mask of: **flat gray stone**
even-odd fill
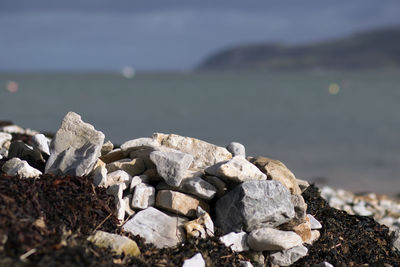
[[[247,181],[237,186],[217,201],[216,206],[216,225],[222,229],[224,233],[246,231],[250,231],[262,227],[274,227],[285,223],[292,219],[295,215],[294,207],[291,201],[291,195],[287,188],[277,181],[263,180],[265,181]]]
[[[313,230],[317,229],[321,229],[322,227],[321,223],[316,219],[315,218],[315,217],[310,214],[307,214],[307,216],[309,220],[311,225],[311,229]]]
[[[249,246],[252,250],[259,251],[286,250],[298,246],[302,245],[302,240],[300,236],[295,233],[291,231],[282,231],[271,228],[260,228],[251,232],[248,237],[247,241]]]
[[[25,159],[30,158],[36,161],[40,161],[43,162],[45,161],[42,156],[40,151],[34,149],[23,142],[21,141],[16,141],[11,143],[8,152],[8,157],[11,158],[17,157],[15,158]]]
[[[225,235],[219,238],[220,241],[227,247],[228,247],[232,249],[232,251],[239,252],[248,251],[249,249],[248,245],[247,244],[247,239],[248,235],[246,232],[234,233],[236,232],[232,232],[230,233]]]
[[[42,134],[37,134],[32,137],[32,139],[33,147],[42,153],[47,154],[45,155],[50,155],[50,148],[49,150],[50,140]]]
[[[183,241],[184,241],[185,235],[183,228],[183,223],[188,220],[174,216],[170,216],[152,207],[146,209],[139,212],[131,219],[123,225],[122,229],[135,235],[139,235],[144,239],[146,243],[151,243],[158,248],[169,247],[173,247]]]
[[[28,178],[38,178],[42,173],[38,170],[30,166],[27,161],[21,160],[18,158],[13,158],[9,160],[2,166],[2,171],[11,176],[18,176]]]
[[[172,186],[179,187],[184,177],[186,172],[189,168],[193,160],[193,156],[177,151],[162,152],[160,151],[154,151],[150,154],[150,158],[156,166],[158,174],[164,179],[167,184]]]
[[[307,255],[308,249],[304,246],[303,245],[299,245],[290,249],[274,253],[270,255],[271,259],[271,263],[276,265],[283,266],[288,266],[296,262],[297,261],[301,258]]]
[[[50,146],[50,156],[46,164],[45,173],[66,175],[83,176],[89,174],[92,170],[96,163],[98,158],[101,154],[101,150],[104,140],[104,135],[102,132],[98,131],[91,125],[82,121],[80,116],[73,112],[69,112],[64,118],[60,128],[53,139]]]
[[[241,156],[246,157],[245,149],[244,145],[241,144],[237,142],[232,142],[225,148],[232,154],[233,158],[235,156]]]
[[[157,189],[160,190],[167,190],[171,189],[177,191],[193,195],[206,200],[211,200],[215,195],[217,191],[217,189],[211,184],[199,177],[192,177],[194,178],[189,178],[183,179],[180,186],[178,187],[172,187],[167,184],[164,182],[162,182],[157,185]]]
[[[145,209],[151,206],[154,206],[155,202],[155,198],[156,192],[155,188],[151,186],[144,183],[140,183],[135,187],[134,192],[132,199],[131,205],[133,208],[140,209]]]
[[[205,267],[206,265],[201,253],[197,253],[197,254],[192,257],[193,258],[187,259],[185,260],[182,266],[183,267]]]
[[[227,186],[225,182],[221,179],[215,176],[206,175],[204,178],[207,182],[213,185],[217,190],[216,197],[220,198],[221,197],[225,194],[227,190]]]

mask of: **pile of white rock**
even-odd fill
[[[400,200],[395,198],[391,198],[385,195],[379,195],[374,193],[362,194],[356,194],[352,192],[341,189],[334,189],[325,185],[321,190],[321,196],[326,199],[331,207],[343,210],[352,215],[371,216],[380,224],[388,226],[391,231],[400,231]]]
[[[263,157],[246,157],[244,146],[238,143],[231,143],[226,148],[217,146],[198,139],[171,134],[154,133],[152,137],[133,139],[122,144],[120,148],[115,149],[110,141],[104,143],[104,134],[89,124],[82,121],[78,114],[69,112],[65,117],[59,129],[49,145],[49,140],[38,133],[34,135],[34,146],[31,147],[19,142],[10,143],[11,136],[0,132],[0,147],[2,155],[10,159],[2,166],[3,173],[35,178],[40,177],[41,173],[19,158],[27,153],[40,162],[45,154],[49,156],[46,162],[45,174],[86,176],[90,178],[96,186],[107,188],[107,192],[115,197],[117,209],[116,215],[120,222],[123,230],[142,237],[147,243],[151,243],[159,248],[176,246],[189,237],[207,238],[214,235],[214,224],[224,233],[219,240],[234,251],[247,253],[253,260],[264,257],[262,252],[269,251],[273,265],[288,266],[307,254],[307,249],[303,244],[311,244],[319,238],[321,225],[312,215],[306,213],[307,207],[301,194],[308,186],[307,182],[297,179],[287,167],[279,161]],[[100,239],[103,245],[108,242],[108,246],[115,251],[123,251],[119,246],[126,246],[126,237],[122,240],[113,235],[102,232],[88,239],[94,242]],[[184,266],[205,266],[200,253],[184,262]],[[249,262],[243,262],[243,266],[251,266]],[[132,255],[140,253],[135,249]]]

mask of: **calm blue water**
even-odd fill
[[[0,119],[9,119],[22,126],[44,131],[56,131],[64,115],[70,110],[79,113],[84,119],[106,134],[106,138],[116,143],[143,136],[149,136],[154,132],[175,133],[199,138],[223,146],[232,141],[238,141],[246,146],[248,155],[263,155],[282,160],[299,178],[314,180],[318,177],[327,177],[327,184],[359,191],[369,190],[387,193],[400,193],[400,72],[395,71],[379,72],[366,72],[335,73],[311,72],[269,73],[144,73],[127,80],[118,74],[0,74]],[[9,80],[19,83],[18,93],[10,93],[5,89]]]

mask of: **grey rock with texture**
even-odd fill
[[[128,156],[131,151],[132,151],[145,148],[152,148],[159,147],[160,145],[157,141],[152,138],[142,137],[144,138],[139,138],[131,140],[124,142],[121,146],[122,151],[124,151]]]
[[[304,246],[303,245],[299,245],[290,249],[274,253],[270,255],[271,259],[271,263],[274,264],[281,266],[288,266],[294,263],[300,259],[301,258],[307,255],[308,249]]]
[[[245,149],[244,145],[241,144],[237,142],[232,142],[225,148],[232,154],[233,158],[235,156],[241,156],[245,157],[246,156]]]
[[[186,172],[189,168],[194,158],[191,155],[177,151],[171,151],[165,152],[157,151],[153,151],[150,155],[150,159],[156,166],[158,174],[163,178],[168,185],[178,187],[181,183],[184,177]]]
[[[193,195],[198,197],[202,199],[208,200],[212,199],[215,195],[217,191],[217,189],[211,184],[199,177],[195,177],[191,178],[183,179],[180,186],[178,187],[172,187],[167,184],[164,182],[162,182],[157,185],[157,189],[160,190],[170,189],[181,192]]]
[[[57,174],[81,176],[89,174],[95,165],[100,154],[104,139],[104,135],[102,132],[98,131],[91,125],[82,121],[80,116],[73,112],[69,112],[64,118],[60,128],[53,139],[50,146],[50,156],[47,162],[45,170],[46,173]]]
[[[213,185],[217,190],[216,197],[220,198],[221,197],[225,194],[227,190],[227,186],[225,182],[221,179],[215,176],[212,176],[208,175],[204,177],[204,181],[205,180],[209,183]]]
[[[183,223],[188,220],[182,218],[168,215],[152,207],[146,209],[139,212],[131,219],[123,225],[122,230],[131,233],[134,235],[139,235],[144,239],[146,243],[151,243],[157,247],[157,248],[170,247],[176,246],[180,242],[184,241],[185,235],[183,228]]]
[[[126,171],[121,170],[117,170],[107,174],[106,183],[106,187],[116,184],[125,183],[126,187],[130,186],[130,184],[132,180],[132,176],[127,173]]]
[[[285,223],[292,219],[295,215],[294,207],[291,201],[291,195],[287,188],[277,181],[272,181],[267,180],[263,181],[251,181],[245,182],[237,186],[217,201],[216,206],[216,225],[220,227],[224,233],[235,232],[240,232],[241,230],[250,231],[262,227],[274,227]]]
[[[2,169],[2,171],[11,176],[17,175],[21,177],[30,178],[38,178],[42,173],[38,170],[30,166],[27,161],[21,160],[18,158],[12,158],[3,164]]]
[[[93,182],[95,186],[106,186],[107,178],[107,170],[104,165],[99,165],[101,166],[97,166],[94,170],[93,178]]]
[[[32,139],[33,147],[39,151],[47,155],[50,155],[50,151],[49,144],[50,146],[50,141],[45,135],[41,134],[37,134],[32,137]]]
[[[302,245],[302,240],[300,236],[295,233],[291,231],[284,231],[278,230],[271,228],[260,228],[252,231],[249,235],[247,241],[249,246],[252,250],[259,251],[286,250],[298,246]]]

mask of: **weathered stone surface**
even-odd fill
[[[317,230],[312,230],[311,233],[311,238],[307,241],[304,243],[311,245],[317,240],[318,240],[320,236],[320,232]]]
[[[208,204],[196,198],[179,192],[168,190],[162,190],[158,191],[156,199],[156,206],[160,208],[160,209],[164,209],[170,212],[194,218],[196,215],[196,211],[199,206],[203,209],[208,212],[209,208]]]
[[[141,178],[141,176],[134,176],[131,181],[130,185],[129,186],[129,191],[133,193],[134,190],[136,186],[143,182],[148,183],[148,181],[143,181]],[[145,175],[144,177],[146,177]]]
[[[207,167],[215,164],[218,162],[231,159],[232,155],[225,148],[217,146],[195,138],[185,137],[173,134],[154,133],[153,138],[158,141],[161,145],[181,151],[188,154],[192,155],[194,159],[193,161],[192,168],[198,168],[203,169]]]
[[[250,248],[256,251],[261,251],[282,250],[286,250],[302,244],[302,240],[300,236],[293,232],[289,231],[282,231],[271,228],[260,228],[251,232],[248,237],[247,241]]]
[[[146,209],[139,212],[131,219],[123,225],[122,229],[135,235],[139,235],[144,239],[146,243],[152,243],[158,248],[168,247],[172,247],[183,241],[185,237],[183,228],[183,224],[186,220],[182,218],[177,217],[168,215],[152,207]]]
[[[111,141],[108,141],[104,143],[101,149],[101,156],[103,156],[109,153],[113,150],[114,146]]]
[[[103,162],[107,164],[110,163],[126,158],[124,153],[121,149],[117,148],[119,149],[115,149],[106,154],[101,156],[100,158]]]
[[[144,162],[147,169],[154,169],[156,168],[155,164],[151,161],[150,156],[151,152],[152,152],[159,149],[151,148],[139,148],[141,149],[134,150],[130,152],[129,157],[132,158],[141,158]]]
[[[197,216],[200,216],[195,220],[187,222],[184,223],[184,227],[188,237],[205,238],[209,236],[214,236],[214,227],[213,222],[209,214],[203,210],[199,207],[198,206],[197,212]]]
[[[249,248],[247,244],[247,239],[248,235],[246,232],[234,233],[236,232],[232,232],[230,233],[225,235],[219,238],[219,239],[225,246],[230,247],[233,251],[238,252],[247,251],[250,249]]]
[[[205,180],[209,183],[213,185],[217,190],[216,197],[220,198],[221,197],[226,193],[227,189],[226,183],[218,177],[214,176],[213,176],[208,175],[204,177],[204,181]]]
[[[297,182],[302,193],[310,186],[309,183],[305,180],[300,179],[296,178]]]
[[[302,245],[286,250],[274,253],[270,255],[271,259],[271,263],[274,264],[281,266],[288,266],[294,263],[301,258],[307,255],[308,249],[304,246]]]
[[[131,176],[125,171],[121,170],[117,170],[107,174],[107,176],[105,186],[108,187],[115,184],[125,183],[126,187],[130,186],[130,184],[132,180],[132,176]]]
[[[300,195],[292,195],[291,197],[291,201],[293,204],[295,212],[295,217],[294,219],[298,222],[303,222],[306,218],[307,205],[304,200],[304,198]]]
[[[154,205],[155,201],[155,196],[156,192],[154,187],[151,186],[144,183],[140,183],[135,187],[134,192],[132,199],[131,206],[134,208],[141,209],[145,209],[149,207]]]
[[[183,267],[205,267],[206,265],[201,253],[197,253],[197,254],[192,257],[192,258],[185,260],[182,266]]]
[[[263,173],[254,165],[241,156],[236,156],[224,164],[219,167],[217,172],[218,176],[228,181],[236,182],[240,183],[241,182],[255,180],[266,180],[267,176]]]
[[[121,145],[121,148],[125,153],[127,156],[132,151],[144,148],[150,148],[159,147],[160,145],[157,141],[152,138],[148,138],[144,137],[145,138],[139,138],[127,141]]]
[[[31,147],[25,144],[24,142],[20,141],[16,141],[11,143],[8,151],[8,157],[10,158],[14,158],[14,157],[22,159],[29,158],[34,159],[32,160],[44,162],[45,161],[42,156],[39,150],[35,150]]]
[[[83,176],[89,174],[92,170],[99,156],[104,140],[104,135],[102,132],[95,130],[93,126],[87,123],[83,122],[78,114],[71,112],[69,112],[64,118],[60,128],[53,139],[50,146],[50,156],[47,162],[45,170],[46,173],[70,175]]]
[[[291,196],[289,191],[280,182],[267,180],[263,181],[251,181],[245,182],[237,186],[217,201],[216,206],[216,225],[220,227],[225,233],[234,232],[239,232],[243,229],[249,231],[262,227],[275,227],[287,222],[295,216],[294,207],[291,201]]]
[[[11,142],[12,138],[12,135],[8,133],[0,132],[0,148],[2,148],[3,147],[8,149],[8,147],[5,147],[5,144],[9,142]]]
[[[99,166],[98,166],[94,169],[93,178],[93,182],[95,186],[106,186],[107,178],[107,170],[105,166],[101,165]]]
[[[144,172],[145,168],[144,162],[140,159],[139,158],[135,159],[124,159],[113,162],[106,165],[107,171],[110,173],[118,170],[122,170],[126,172],[133,177]]]
[[[32,137],[33,148],[47,155],[50,155],[50,150],[49,146],[50,144],[50,140],[42,134],[37,134]]]
[[[273,180],[279,181],[290,190],[291,194],[301,194],[301,190],[297,182],[297,180],[293,173],[281,162],[279,160],[275,160],[264,157],[256,157],[251,160],[252,163],[257,166],[260,170],[266,174]]]
[[[237,142],[232,142],[225,148],[232,154],[233,158],[235,156],[241,156],[246,157],[245,149],[244,145],[241,144]]]
[[[211,176],[213,176],[217,177],[219,174],[219,169],[222,165],[227,163],[229,161],[227,160],[218,162],[217,163],[206,168],[204,169],[205,173]]]
[[[150,159],[156,166],[158,174],[164,179],[167,184],[176,187],[180,186],[181,182],[184,177],[186,172],[190,166],[194,158],[191,155],[176,151],[163,152],[159,151],[153,151],[150,155]]]
[[[128,256],[140,256],[140,250],[135,241],[134,241],[127,237],[115,234],[105,232],[97,230],[95,234],[88,237],[87,240],[102,248],[107,248],[119,255],[123,253]]]
[[[13,158],[9,160],[2,166],[2,171],[11,176],[17,175],[21,177],[30,178],[35,178],[39,177],[42,173],[38,170],[30,166],[27,161],[21,160],[18,158]]]
[[[319,221],[315,219],[315,217],[310,214],[307,214],[307,216],[310,222],[311,228],[313,230],[317,229],[321,229],[322,227],[322,226]]]
[[[308,218],[307,219],[305,222],[293,227],[292,230],[293,231],[301,237],[304,242],[309,241],[311,238],[312,237],[311,232],[311,225]]]
[[[193,195],[198,197],[202,199],[208,200],[212,199],[215,195],[217,191],[217,189],[212,185],[201,178],[199,177],[192,177],[194,178],[183,179],[180,186],[178,187],[172,187],[165,183],[166,182],[161,182],[157,187],[158,190],[169,189]]]

